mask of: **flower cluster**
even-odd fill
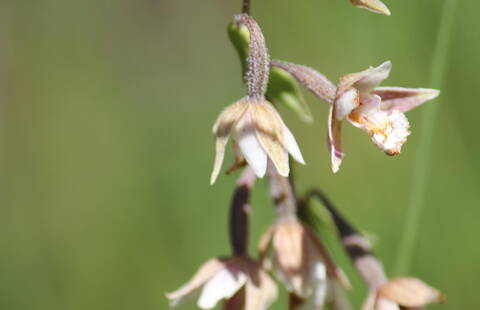
[[[244,167],[236,185],[231,204],[229,222],[232,255],[214,258],[204,263],[189,282],[167,295],[172,307],[196,298],[198,307],[211,310],[221,302],[224,310],[264,310],[269,308],[277,298],[278,291],[274,276],[289,293],[289,310],[320,310],[326,307],[335,310],[353,309],[343,291],[351,287],[348,279],[329,252],[316,228],[319,220],[312,212],[311,198],[319,198],[328,213],[341,241],[354,266],[370,290],[363,306],[362,310],[407,310],[420,309],[429,303],[443,302],[444,296],[437,290],[415,278],[388,279],[381,263],[372,252],[370,244],[338,211],[320,190],[312,190],[302,197],[297,196],[290,171],[289,154],[297,163],[306,164],[294,136],[283,121],[275,106],[284,103],[302,114],[308,109],[298,104],[296,86],[300,84],[329,105],[327,141],[333,172],[337,172],[344,156],[341,140],[342,121],[346,120],[355,127],[361,129],[380,150],[389,155],[397,155],[410,134],[410,125],[404,113],[438,96],[439,90],[422,88],[378,87],[389,76],[392,65],[390,61],[363,71],[344,75],[336,84],[313,68],[288,62],[270,59],[263,34],[258,24],[248,13],[250,0],[243,0],[244,12],[233,19],[231,39],[241,56],[247,90],[245,97],[226,107],[219,115],[213,126],[215,141],[215,158],[210,183],[214,183],[219,176],[225,155],[226,147],[231,136],[235,159],[228,172]],[[267,175],[271,197],[275,206],[276,218],[259,240],[257,258],[248,252],[250,205],[250,198],[256,179]],[[388,9],[380,0],[350,0],[354,5],[384,15],[391,15]]]

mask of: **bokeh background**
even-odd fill
[[[1,0],[0,11],[0,310],[168,309],[164,293],[178,287],[209,257],[229,254],[226,219],[235,177],[221,176],[213,188],[208,183],[213,160],[212,123],[222,108],[244,95],[238,57],[226,37],[226,25],[240,8],[240,0],[77,0]],[[479,307],[477,282],[480,275],[479,227],[479,112],[480,31],[478,25],[479,1],[459,1],[441,96],[431,104],[440,105],[435,130],[428,189],[410,272],[446,292],[449,302],[431,309],[475,309]],[[384,85],[427,88],[443,0],[384,0],[394,14],[390,19],[352,7],[347,0],[253,1],[252,13],[262,25],[272,57],[314,66],[333,80],[346,73],[358,71],[389,59],[394,63],[392,75]],[[377,150],[365,134],[347,125],[344,131],[345,161],[339,174],[332,176],[325,142],[327,105],[305,93],[316,120],[313,125],[304,124],[293,114],[280,110],[286,122],[296,136],[308,165],[296,169],[300,192],[316,185],[327,192],[347,217],[377,240],[375,249],[390,274],[394,273],[419,143],[421,108],[408,114],[413,132],[401,155],[391,159]],[[274,215],[263,180],[255,188],[253,203],[252,250]],[[348,273],[354,285],[352,300],[358,306],[366,292],[339,246],[330,242],[335,257]],[[284,293],[273,309],[285,309]]]

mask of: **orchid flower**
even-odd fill
[[[229,310],[265,310],[277,299],[277,288],[274,282],[262,268],[259,263],[245,256],[225,258],[216,258],[204,263],[190,281],[175,291],[167,294],[171,306],[176,306],[180,305],[185,301],[193,298],[197,299],[197,306],[202,309],[213,309],[220,301],[225,300],[224,309]]]
[[[288,152],[297,161],[304,164],[304,160],[294,137],[272,105],[266,100],[265,95],[269,76],[270,62],[263,35],[260,28],[253,18],[245,14],[236,17],[236,21],[246,26],[250,32],[249,53],[247,60],[248,69],[245,77],[247,84],[247,96],[226,108],[220,115],[214,124],[213,131],[216,138],[216,154],[214,166],[210,181],[212,185],[218,176],[224,159],[225,147],[232,131],[235,135],[236,141],[243,156],[256,175],[261,178],[265,175],[267,166],[267,158],[271,159],[279,173],[284,176],[288,176],[289,172]]]
[[[330,108],[329,116],[328,141],[331,154],[332,170],[338,172],[343,156],[341,145],[341,120],[346,119],[354,126],[361,129],[369,135],[374,144],[388,155],[394,155],[399,154],[402,146],[410,133],[408,121],[404,113],[438,96],[439,91],[434,89],[390,87],[376,87],[388,77],[392,66],[391,62],[387,61],[375,68],[370,68],[361,72],[349,74],[341,78],[337,87],[335,100]]]

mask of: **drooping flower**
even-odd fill
[[[270,158],[278,171],[283,176],[289,176],[288,152],[294,159],[303,164],[304,160],[294,137],[281,118],[281,117],[272,105],[267,100],[253,100],[248,98],[244,98],[226,108],[220,115],[215,123],[213,131],[216,137],[216,155],[214,167],[211,177],[211,183],[214,183],[219,173],[223,161],[226,144],[232,131],[234,132],[236,141],[243,156],[258,177],[264,177],[267,166],[267,159]]]
[[[341,121],[345,118],[354,126],[361,129],[369,135],[374,144],[388,155],[394,155],[399,154],[402,146],[410,133],[408,121],[404,113],[438,96],[439,91],[434,89],[390,87],[376,87],[389,75],[392,62],[388,61],[375,68],[370,68],[361,72],[349,74],[341,78],[338,85],[335,99],[330,108],[329,119],[329,130],[328,141],[331,154],[332,170],[337,173],[344,154],[341,145]]]
[[[247,86],[247,96],[224,109],[214,124],[213,130],[216,140],[216,153],[214,166],[210,181],[212,185],[218,176],[224,158],[225,148],[230,135],[233,131],[241,153],[249,165],[258,177],[263,177],[266,171],[267,160],[271,159],[279,173],[286,177],[289,173],[288,152],[297,161],[304,164],[303,158],[294,137],[275,109],[265,98],[269,75],[270,65],[270,59],[261,29],[253,18],[245,13],[235,17],[235,22],[247,27],[250,37],[245,79]]]
[[[382,2],[379,0],[350,0],[353,5],[357,7],[366,9],[372,12],[382,14],[387,16],[391,15],[390,11],[386,5]]]
[[[385,272],[382,262],[374,255],[369,240],[362,236],[359,232],[351,223],[349,223],[328,198],[320,190],[311,190],[306,197],[306,204],[310,198],[314,197],[318,198],[329,212],[338,231],[342,244],[353,263],[354,266],[369,288],[369,293],[367,298],[363,305],[362,310],[420,310],[425,306],[431,303],[442,302],[446,299],[441,292],[418,279],[409,277],[402,277],[389,280]]]
[[[216,258],[204,263],[190,281],[175,291],[166,294],[171,306],[177,306],[182,304],[189,299],[197,299],[197,304],[200,309],[213,309],[220,301],[224,301],[224,309],[229,310],[265,310],[277,299],[277,288],[274,282],[259,263],[245,256],[236,256],[229,258]]]
[[[321,309],[326,302],[328,277],[341,278],[344,284],[347,281],[332,261],[326,250],[313,232],[308,227],[297,220],[293,219],[281,221],[271,226],[262,237],[259,246],[260,255],[263,259],[268,260],[267,256],[271,248],[271,263],[276,275],[284,284],[291,295],[290,309]]]

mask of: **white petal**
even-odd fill
[[[339,96],[335,101],[334,106],[335,104],[335,117],[339,120],[343,119],[346,116],[352,112],[352,110],[356,108],[359,104],[359,95],[358,91],[354,88],[350,88]]]
[[[267,155],[257,139],[255,128],[252,121],[250,113],[246,112],[244,116],[238,123],[236,127],[238,144],[243,155],[245,159],[256,175],[261,178],[265,175],[267,166]]]
[[[248,132],[250,133],[245,133],[238,137],[238,143],[244,157],[249,165],[258,177],[261,178],[265,175],[266,171],[267,163],[267,156],[265,152],[259,143],[257,138],[254,132]]]
[[[227,269],[223,269],[217,273],[214,277],[207,282],[203,288],[198,302],[198,307],[205,309],[213,309],[220,300],[229,298],[233,296],[245,283],[247,279],[246,274],[239,272],[235,274]]]
[[[218,259],[211,259],[202,265],[192,278],[185,284],[175,291],[166,294],[166,296],[170,301],[170,305],[173,307],[182,304],[187,300],[196,298],[199,294],[201,289],[205,283],[209,280],[220,270],[224,267],[224,262]]]
[[[284,124],[283,128],[284,136],[284,143],[287,150],[296,161],[304,165],[305,165],[305,162],[302,155],[297,143],[293,135],[288,128]]]

